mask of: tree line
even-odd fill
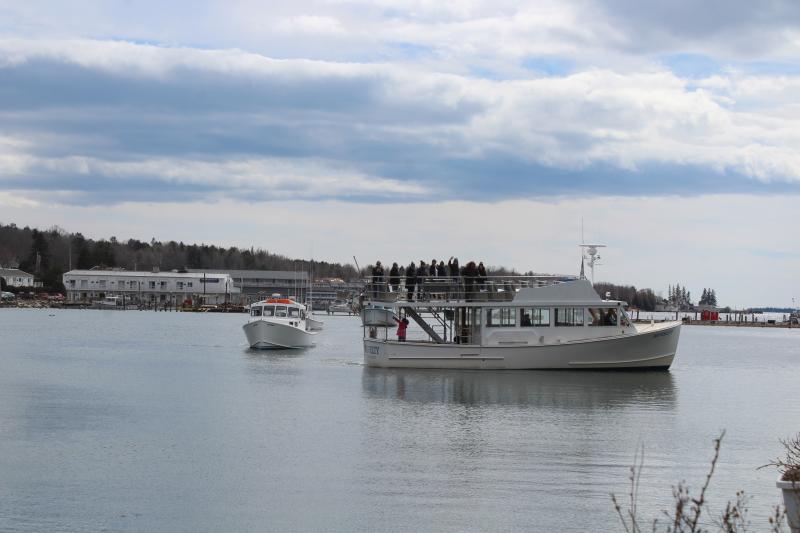
[[[242,249],[237,247],[226,247],[209,244],[187,244],[175,241],[159,242],[152,238],[149,242],[132,239],[123,242],[114,237],[97,240],[87,238],[80,233],[70,233],[56,226],[43,231],[28,227],[20,228],[13,224],[0,224],[0,266],[17,267],[33,275],[43,283],[43,290],[50,292],[63,292],[62,276],[70,267],[74,269],[107,268],[118,267],[130,270],[148,271],[157,266],[160,270],[205,269],[224,269],[304,271],[309,273],[312,269],[311,261],[294,259],[259,248]],[[340,278],[348,280],[358,277],[358,273],[352,265],[320,261],[313,261],[313,273],[315,278]]]
[[[602,297],[606,299],[606,293],[609,293],[609,299],[625,301],[631,307],[646,311],[654,311],[658,298],[655,294],[652,289],[638,289],[634,286],[618,285],[606,282],[598,282],[594,284],[595,291]]]

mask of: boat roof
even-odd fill
[[[481,299],[472,300],[456,299],[439,299],[433,298],[420,301],[383,301],[374,300],[369,303],[376,305],[415,307],[518,307],[527,305],[534,306],[576,306],[599,307],[616,307],[626,303],[618,300],[604,300],[599,296],[589,280],[585,279],[576,279],[556,282],[548,285],[533,287],[527,287],[489,294],[483,293]],[[508,293],[512,294],[512,298],[508,299]]]

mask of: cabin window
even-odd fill
[[[285,306],[276,306],[275,311],[275,316],[278,317],[286,317],[287,315],[287,307]]]
[[[588,308],[588,321],[590,326],[617,326],[617,313],[615,308]]]
[[[487,318],[486,323],[486,327],[513,327],[516,325],[515,316],[515,309],[511,308],[487,308],[486,313]]]
[[[555,326],[559,327],[574,326],[583,326],[583,318],[584,312],[583,308],[573,308],[554,308],[555,316]]]
[[[548,327],[550,324],[550,312],[549,308],[522,308],[520,311],[520,323],[521,327]]]
[[[262,308],[260,307],[255,307],[251,309],[251,316],[256,317],[261,316],[262,314]]]
[[[274,306],[264,306],[263,312],[263,316],[270,316],[268,317],[274,316]]]
[[[288,316],[294,318],[296,318],[300,316],[300,311],[299,309],[294,307],[290,307],[288,310]]]

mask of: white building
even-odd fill
[[[154,303],[178,306],[189,299],[194,304],[211,304],[216,305],[228,302],[238,303],[240,291],[234,284],[230,274],[206,272],[201,273],[187,272],[145,272],[116,269],[114,270],[73,270],[63,274],[63,282],[66,289],[66,301],[71,302],[91,302],[111,296],[119,296],[126,303]]]
[[[9,286],[20,287],[34,287],[34,276],[19,269],[4,269],[0,268],[0,277],[2,277]]]

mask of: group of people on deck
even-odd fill
[[[418,266],[412,261],[407,267],[399,266],[395,261],[389,271],[387,280],[384,269],[379,260],[371,268],[371,278],[374,294],[377,294],[378,288],[388,281],[388,286],[393,293],[399,293],[402,284],[406,293],[408,301],[412,301],[416,293],[417,298],[421,297],[424,283],[426,279],[433,279],[445,281],[449,279],[456,281],[463,279],[465,292],[469,295],[477,288],[484,288],[487,276],[487,271],[482,261],[477,264],[473,261],[469,261],[466,265],[460,267],[458,258],[451,257],[447,263],[433,259],[428,265],[424,260],[420,260]]]

